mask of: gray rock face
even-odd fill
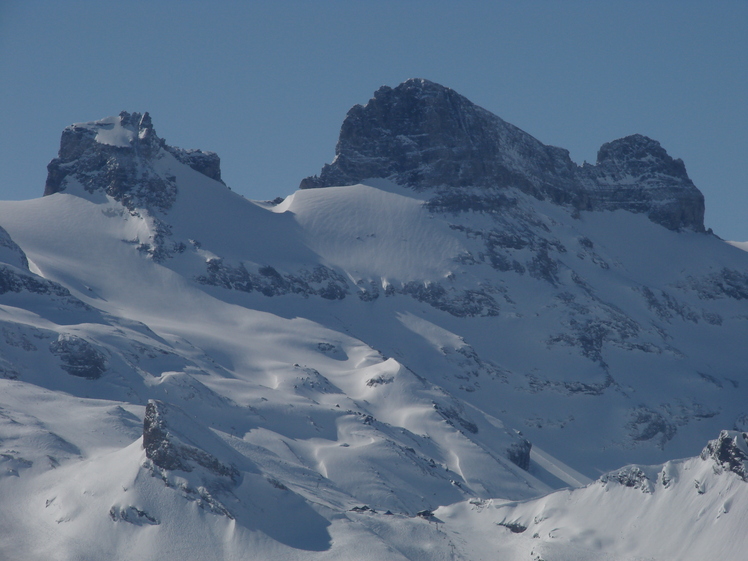
[[[565,149],[545,145],[530,135],[476,105],[450,89],[422,79],[411,79],[394,88],[383,86],[365,106],[356,105],[348,113],[343,123],[333,163],[323,166],[321,174],[302,180],[300,188],[312,188],[354,184],[370,178],[383,178],[418,189],[437,188],[435,208],[448,211],[481,210],[506,206],[507,199],[495,190],[513,187],[538,198],[571,205],[580,210],[624,210],[645,213],[655,222],[671,229],[688,228],[703,232],[704,198],[688,177],[682,161],[672,159],[657,142],[641,135],[635,135],[606,144],[600,149],[597,165],[576,166]],[[487,196],[461,189],[469,187],[483,189]]]
[[[442,186],[467,187],[515,186],[540,198],[547,196],[558,202],[570,202],[578,195],[574,179],[575,167],[566,150],[544,145],[530,135],[476,105],[450,89],[426,80],[411,79],[393,89],[387,86],[380,88],[366,106],[356,105],[348,113],[342,126],[334,162],[323,167],[319,176],[302,180],[301,188],[354,184],[366,178],[382,177],[417,189]]]
[[[164,148],[174,156],[182,163],[210,178],[222,183],[219,156],[213,152],[208,152],[196,149],[191,149],[187,150],[169,146],[164,144]]]
[[[703,232],[704,198],[688,177],[683,160],[671,158],[657,141],[637,134],[604,144],[599,150],[596,166],[587,165],[580,167],[577,174],[589,195],[590,207],[595,210],[611,210],[622,209],[630,211],[647,213],[653,221],[673,230],[686,227]]]
[[[209,259],[206,265],[206,274],[199,276],[196,280],[202,284],[216,286],[250,293],[255,291],[260,292],[266,296],[277,296],[289,294],[299,294],[305,297],[316,295],[329,300],[342,300],[350,293],[346,279],[339,273],[326,267],[318,266],[311,271],[303,270],[294,275],[290,274],[283,275],[271,266],[262,267],[255,273],[249,272],[243,264],[233,265],[224,263],[220,258]]]
[[[396,287],[391,285],[386,290],[382,290],[374,283],[367,285],[363,282],[353,288],[343,275],[328,267],[318,266],[311,270],[303,269],[293,274],[282,274],[270,266],[260,267],[256,273],[248,271],[242,263],[233,265],[218,258],[212,258],[206,262],[206,274],[196,277],[197,283],[250,293],[259,292],[269,297],[296,294],[305,297],[318,296],[328,300],[343,300],[353,292],[357,293],[359,298],[364,301],[374,301],[382,294],[389,296],[396,294],[406,295],[458,317],[495,316],[499,314],[499,306],[494,297],[485,290],[462,290],[451,288],[446,288],[436,281],[426,286],[422,283],[411,281]]]
[[[147,458],[152,462],[148,469],[153,476],[158,478],[168,487],[178,489],[183,498],[196,502],[197,506],[210,512],[233,519],[234,517],[220,498],[224,495],[233,496],[232,488],[241,483],[242,473],[231,463],[220,460],[218,456],[226,454],[242,458],[226,445],[210,430],[175,406],[158,400],[149,400],[146,407],[143,428],[143,446]],[[143,524],[142,516],[136,512],[137,518],[128,513],[128,520]],[[173,471],[181,472],[175,479]],[[155,519],[152,524],[158,523]]]
[[[71,295],[68,289],[57,283],[53,282],[27,271],[0,263],[0,295],[11,293],[17,294],[26,292],[39,295],[46,295],[56,297],[71,306],[88,310],[88,306],[81,301]]]
[[[653,493],[653,484],[644,471],[639,466],[628,466],[621,469],[605,474],[599,478],[599,482],[603,484],[610,483],[616,484],[640,490],[644,493]]]
[[[107,368],[107,361],[105,356],[86,340],[74,335],[60,334],[57,340],[50,343],[50,351],[60,358],[62,368],[71,375],[94,380],[100,378]]]
[[[28,259],[23,251],[12,239],[6,230],[0,227],[0,263],[5,263],[19,268],[24,270],[28,270]]]
[[[712,459],[719,468],[731,471],[741,477],[744,481],[748,481],[748,433],[723,430],[717,439],[710,441],[701,453],[701,458],[704,460]]]
[[[743,300],[748,299],[748,276],[745,272],[733,269],[724,268],[718,272],[712,273],[698,278],[690,277],[678,287],[680,288],[692,290],[696,292],[701,300],[715,300],[727,298],[737,300]]]
[[[147,457],[157,466],[166,470],[180,470],[186,472],[191,472],[198,466],[217,476],[226,477],[234,481],[238,480],[240,473],[234,466],[227,465],[211,454],[195,446],[185,443],[176,433],[172,424],[179,426],[195,422],[188,419],[185,413],[173,406],[157,400],[149,400],[145,413],[143,429],[143,445]]]
[[[509,460],[522,469],[529,472],[530,466],[530,454],[532,445],[527,439],[520,439],[519,441],[510,446],[507,450],[507,456]]]
[[[156,170],[154,163],[168,153],[172,154],[178,161],[211,178],[220,181],[220,159],[216,154],[197,150],[184,150],[167,146],[165,142],[156,135],[149,114],[123,112],[117,117],[112,117],[98,121],[71,125],[63,130],[58,158],[53,159],[48,166],[48,173],[44,196],[63,191],[73,182],[78,182],[89,193],[99,191],[111,196],[131,210],[136,207],[165,211],[173,204],[177,191],[175,177]]]

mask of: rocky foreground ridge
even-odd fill
[[[155,163],[169,153],[182,163],[210,178],[221,182],[220,159],[216,153],[199,150],[187,150],[170,146],[155,133],[149,113],[122,112],[118,116],[92,122],[72,124],[63,130],[58,157],[52,160],[48,166],[48,175],[44,192],[45,196],[64,191],[75,181],[90,193],[103,192],[121,202],[128,208],[143,207],[164,211],[171,207],[176,197],[177,189],[175,178],[156,169]]]
[[[342,125],[334,161],[324,166],[319,175],[306,178],[300,184],[301,189],[356,184],[370,178],[383,178],[418,189],[445,189],[452,194],[458,188],[475,187],[490,190],[514,187],[538,198],[569,205],[580,210],[625,210],[647,214],[653,221],[673,230],[688,228],[699,232],[704,231],[704,198],[687,175],[683,162],[669,156],[657,141],[638,134],[604,144],[599,150],[596,165],[576,166],[565,149],[546,145],[450,89],[424,79],[410,79],[396,87],[383,86],[366,105],[356,105],[348,113]],[[470,200],[453,197],[450,204],[458,210],[470,205]]]

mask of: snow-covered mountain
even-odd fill
[[[217,154],[171,147],[158,137],[148,114],[128,113],[66,128],[42,198],[0,204],[0,557],[29,559],[247,559],[703,559],[711,552],[721,559],[741,559],[747,478],[748,254],[704,230],[704,200],[683,166],[652,139],[636,135],[604,144],[595,165],[574,165],[565,150],[547,146],[449,89],[425,80],[410,80],[395,88],[382,87],[366,105],[353,107],[343,123],[335,160],[284,200],[249,202],[222,184]]]

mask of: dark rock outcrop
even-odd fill
[[[0,263],[5,263],[24,270],[28,270],[28,260],[23,250],[15,243],[6,230],[0,227]]]
[[[645,493],[653,493],[653,484],[644,471],[639,466],[628,466],[621,469],[605,474],[599,478],[599,482],[603,484],[610,483],[618,484],[627,487],[637,489]]]
[[[71,294],[69,290],[60,284],[42,277],[33,273],[26,267],[20,267],[4,263],[0,257],[0,294],[4,304],[12,306],[29,306],[29,296],[35,301],[34,307],[35,313],[42,315],[55,322],[65,321],[61,315],[71,312],[85,312],[90,321],[97,321],[101,319],[99,312]],[[16,259],[5,258],[6,261],[15,261],[20,265],[27,265],[25,253],[15,254]]]
[[[301,188],[354,184],[369,178],[382,177],[417,189],[446,186],[455,187],[479,187],[514,186],[541,198],[548,196],[556,202],[568,202],[576,198],[578,190],[574,182],[574,166],[566,150],[544,145],[530,135],[471,102],[452,90],[424,79],[411,79],[393,89],[386,86],[379,89],[366,106],[356,105],[348,113],[343,123],[333,163],[324,166],[319,176],[302,180]]]
[[[86,340],[77,336],[68,334],[60,334],[57,340],[50,343],[50,351],[60,358],[62,368],[71,375],[89,379],[99,379],[107,369],[107,361],[105,356]]]
[[[149,461],[142,466],[153,476],[161,480],[166,487],[174,489],[187,501],[194,501],[198,507],[207,511],[233,519],[234,515],[222,501],[224,496],[233,497],[233,489],[242,482],[242,474],[236,466],[247,468],[246,459],[230,447],[213,431],[174,405],[157,400],[149,400],[146,408],[143,425],[143,447]]]
[[[344,300],[351,292],[350,287],[345,277],[333,269],[319,265],[310,270],[302,269],[293,274],[288,273],[282,274],[270,266],[262,266],[252,273],[241,263],[234,265],[226,263],[220,258],[212,258],[206,262],[206,274],[196,277],[196,281],[202,284],[250,293],[257,292],[269,297],[296,294],[304,297],[319,296],[328,300]],[[457,317],[495,316],[499,314],[499,306],[493,297],[485,290],[456,290],[452,288],[446,288],[437,282],[427,283],[411,281],[396,286],[390,285],[383,291],[386,296],[397,294],[407,295],[417,300]],[[381,294],[380,289],[374,282],[369,285],[357,286],[358,297],[364,301],[375,301]]]
[[[748,299],[748,274],[742,271],[733,269],[724,268],[718,272],[709,274],[702,277],[688,277],[688,279],[677,286],[678,288],[691,290],[695,291],[700,299],[705,300],[730,299],[737,300],[744,300]]]
[[[129,505],[127,507],[121,506],[122,507],[111,506],[109,513],[110,519],[114,522],[123,521],[137,526],[141,526],[146,524],[151,525],[159,525],[160,521],[146,512],[133,506]]]
[[[595,166],[586,165],[579,168],[578,176],[589,194],[590,207],[594,210],[615,210],[620,209],[648,214],[651,220],[673,230],[686,227],[703,232],[704,198],[689,178],[682,160],[671,158],[658,142],[642,135],[637,134],[604,144],[599,150]]]
[[[712,459],[720,468],[730,471],[741,477],[744,481],[748,481],[748,433],[723,430],[717,439],[710,441],[699,456],[704,460]]]
[[[433,209],[453,212],[506,208],[508,198],[499,191],[508,188],[516,188],[537,198],[570,205],[579,210],[623,210],[647,214],[652,221],[674,230],[685,228],[703,232],[704,199],[687,175],[683,162],[670,157],[658,142],[641,135],[634,135],[602,145],[596,165],[576,166],[565,149],[545,145],[530,135],[471,102],[450,89],[424,79],[410,79],[395,88],[381,87],[365,106],[356,105],[348,113],[343,123],[333,162],[324,166],[319,175],[301,180],[301,189],[354,184],[370,178],[384,178],[416,190],[435,189]]]
[[[472,434],[478,434],[478,428],[475,423],[467,419],[463,411],[460,410],[459,406],[451,405],[453,406],[444,405],[434,402],[433,406],[436,412],[450,425],[462,431],[466,431]]]
[[[198,465],[214,475],[228,478],[236,482],[241,474],[234,466],[227,465],[208,452],[190,444],[185,443],[176,433],[172,424],[179,425],[187,424],[192,425],[196,423],[175,407],[158,400],[149,400],[146,408],[143,427],[143,445],[147,457],[158,467],[167,470],[180,470],[186,472],[192,472]]]
[[[507,448],[507,458],[512,462],[523,470],[528,471],[530,467],[530,454],[532,445],[528,440],[521,438]]]
[[[64,191],[72,184],[79,183],[88,193],[103,192],[117,200],[131,210],[136,207],[165,211],[173,204],[177,191],[175,177],[168,173],[157,170],[154,163],[169,153],[182,163],[212,179],[221,181],[219,157],[214,153],[197,150],[186,150],[170,147],[156,135],[149,114],[123,112],[117,117],[110,117],[99,121],[74,124],[63,129],[59,154],[48,166],[48,173],[44,196]]]
[[[15,293],[28,292],[36,294],[56,296],[72,300],[73,298],[68,290],[62,286],[58,284],[18,268],[0,264],[0,295],[11,292]]]
[[[662,448],[670,440],[674,437],[677,431],[677,427],[673,422],[660,412],[644,406],[640,406],[631,411],[631,418],[627,426],[630,438],[635,442],[640,442],[651,441],[656,443]]]
[[[274,268],[270,266],[264,266],[259,268],[256,273],[248,271],[244,264],[233,265],[225,263],[220,259],[214,258],[207,261],[206,266],[206,274],[195,278],[200,283],[250,293],[256,291],[268,296],[277,296],[289,294],[298,294],[305,297],[316,295],[329,300],[343,300],[349,292],[348,284],[344,276],[332,269],[320,265],[311,270],[302,270],[294,274],[281,274]]]
[[[220,158],[216,153],[203,151],[198,149],[183,149],[169,146],[164,144],[164,148],[174,156],[177,160],[204,175],[221,183],[223,183],[221,176],[220,163]]]

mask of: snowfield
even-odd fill
[[[154,203],[90,188],[86,174],[68,178],[58,193],[27,201],[0,204],[0,558],[29,560],[140,559],[406,560],[742,560],[746,548],[748,391],[748,255],[709,233],[670,229],[627,210],[582,212],[511,189],[501,192],[512,200],[502,211],[434,209],[435,190],[413,190],[379,178],[348,186],[302,189],[279,203],[249,202],[197,168],[194,157],[156,143],[149,154],[133,156],[137,173],[175,198]],[[124,153],[153,132],[116,117],[74,126],[96,144]]]

